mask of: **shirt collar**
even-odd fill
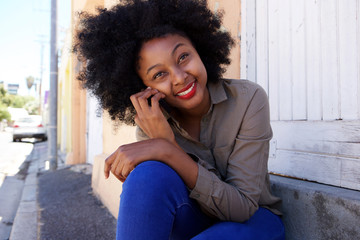
[[[221,80],[217,83],[208,83],[207,85],[209,92],[212,104],[217,104],[223,101],[227,100],[227,96],[223,85],[223,80]]]

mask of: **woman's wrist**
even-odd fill
[[[185,183],[190,189],[194,188],[197,179],[198,171],[198,166],[196,162],[176,143],[176,145],[172,143],[166,139],[158,139],[162,151],[158,151],[159,157],[158,159],[172,168],[178,173]]]
[[[171,141],[168,139],[160,138],[156,138],[158,139],[154,139],[159,146],[156,148],[161,150],[156,152],[159,154],[158,158],[166,163],[167,160],[172,158],[174,155],[178,155],[182,153],[180,152],[183,152],[182,148],[178,145],[176,141]]]

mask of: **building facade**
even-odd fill
[[[360,191],[360,27],[360,0],[339,1],[335,0],[284,1],[278,0],[209,0],[209,7],[215,12],[223,9],[225,13],[223,27],[230,32],[236,41],[236,45],[231,53],[232,63],[225,74],[227,78],[241,78],[256,82],[265,89],[269,97],[271,112],[271,122],[274,134],[271,144],[269,163],[269,169],[273,173]],[[106,180],[103,175],[104,160],[121,145],[135,141],[134,127],[119,126],[115,129],[107,113],[98,110],[96,100],[83,90],[76,79],[76,74],[82,66],[75,56],[69,55],[62,62],[64,66],[59,74],[59,141],[61,150],[67,153],[66,161],[68,164],[93,163],[92,188],[113,215],[117,216],[121,183],[113,176]],[[70,45],[74,28],[77,24],[76,12],[83,11],[94,12],[97,6],[110,8],[118,1],[112,0],[74,0],[72,4],[72,31],[68,40]]]

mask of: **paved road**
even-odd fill
[[[8,239],[9,238],[12,226],[19,203],[24,183],[25,174],[26,174],[27,160],[33,148],[33,140],[29,140],[28,142],[12,142],[12,134],[9,132],[0,132],[0,240]]]
[[[18,172],[21,165],[25,160],[26,158],[31,152],[33,148],[33,142],[29,139],[31,141],[25,142],[12,142],[12,134],[9,132],[0,132],[0,173],[3,177],[0,177],[0,186],[2,181],[5,176],[14,176]]]

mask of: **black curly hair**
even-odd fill
[[[138,54],[143,43],[151,39],[164,36],[168,34],[179,34],[188,37],[193,44],[206,68],[209,82],[218,82],[225,71],[225,66],[230,64],[229,53],[234,42],[229,33],[221,30],[222,12],[215,14],[208,9],[206,0],[124,0],[109,10],[100,8],[97,9],[98,13],[94,15],[83,12],[79,14],[80,24],[75,36],[73,50],[78,56],[79,60],[86,63],[86,67],[80,71],[78,78],[88,90],[98,98],[102,108],[108,111],[112,119],[131,125],[134,124],[135,111],[130,100],[130,96],[146,88],[136,71],[136,65]]]

